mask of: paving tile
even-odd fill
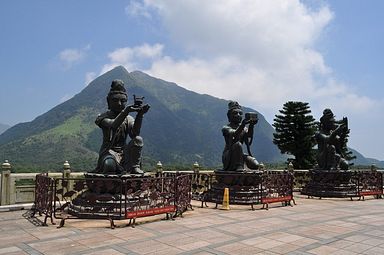
[[[351,241],[345,240],[339,240],[326,244],[329,246],[336,248],[342,248],[350,246],[356,243]]]
[[[20,242],[27,242],[35,240],[37,240],[37,238],[23,230],[17,229],[16,230],[2,231],[1,230],[0,239],[0,248],[10,246],[16,244]]]
[[[200,230],[195,230],[185,233],[185,235],[191,236],[197,238],[201,240],[204,240],[212,244],[216,243],[220,243],[227,242],[236,238],[236,237],[223,233],[214,229],[204,229]]]
[[[100,250],[85,252],[87,253],[82,253],[82,255],[107,255],[105,254],[112,255],[123,255],[124,253],[119,252],[113,249],[103,249],[105,250]]]
[[[167,249],[161,250],[157,250],[154,252],[146,253],[146,254],[163,255],[174,255],[181,254],[185,251],[172,247],[168,247]]]
[[[192,253],[189,254],[198,255],[209,255],[216,254],[208,251],[195,251]],[[184,252],[183,254],[185,254]]]
[[[308,238],[304,238],[300,239],[296,241],[291,242],[290,244],[296,245],[300,247],[303,247],[317,243],[318,241],[314,239]]]
[[[370,239],[371,237],[366,235],[360,234],[356,234],[345,238],[345,240],[348,240],[354,242],[361,242],[365,240]]]
[[[231,244],[225,245],[215,248],[215,250],[217,250],[226,254],[245,254],[243,255],[250,254],[258,254],[263,251],[262,249],[248,245],[247,245],[240,243],[233,243]]]
[[[209,245],[211,243],[209,243],[205,241],[199,240],[200,241],[197,241],[190,243],[185,244],[178,246],[175,247],[183,250],[188,251],[201,248]]]
[[[339,250],[330,254],[335,255],[357,255],[361,253],[352,252],[352,251],[343,250]]]
[[[193,243],[202,241],[196,238],[181,234],[172,234],[174,235],[169,235],[165,237],[160,237],[156,239],[153,240],[155,240],[168,245],[171,246],[179,248],[180,247]]]
[[[335,248],[325,245],[309,250],[308,252],[313,254],[320,255],[326,255],[334,253],[340,250],[336,248]]]
[[[134,228],[129,227],[125,228],[117,228],[109,230],[106,230],[106,232],[115,237],[121,239],[128,241],[129,240],[137,240],[149,238],[156,236],[157,235],[149,231],[144,230],[142,225]]]
[[[272,252],[274,252],[280,254],[287,254],[297,250],[300,249],[300,246],[295,245],[291,244],[286,244],[285,242],[285,244],[277,246],[274,247],[269,250]]]
[[[266,241],[268,242],[259,243],[252,246],[265,250],[270,250],[275,247],[279,246],[284,245],[284,243],[279,241],[271,240]]]
[[[361,254],[372,255],[380,255],[384,254],[384,248],[382,247],[373,247],[373,248],[366,250]]]
[[[379,238],[372,238],[368,239],[361,241],[361,243],[370,245],[375,246],[381,245],[384,244],[384,240],[383,238],[377,239]]]
[[[47,227],[49,228],[43,227],[37,227],[39,228],[34,228],[26,229],[25,231],[35,238],[41,240],[49,238],[58,238],[71,236],[75,234],[76,232],[71,229],[64,228],[60,229],[58,229],[55,227]]]
[[[21,249],[15,246],[9,246],[11,247],[1,248],[0,250],[0,254],[6,254],[6,255],[10,254],[14,255],[19,254],[28,254],[26,253]]]
[[[124,240],[117,238],[114,236],[110,234],[102,232],[97,232],[95,233],[89,233],[82,235],[79,236],[77,235],[73,237],[70,237],[72,240],[82,245],[86,246],[90,248],[96,248],[110,245],[124,242]]]
[[[254,230],[254,229],[246,227],[243,227],[236,224],[228,224],[230,225],[221,226],[217,227],[217,229],[222,230],[228,233],[230,233],[236,235],[245,236],[252,235]]]
[[[145,254],[159,252],[172,247],[155,240],[147,240],[149,241],[137,242],[125,245],[123,245],[121,246],[127,249],[139,254]]]
[[[251,238],[245,239],[239,242],[247,245],[254,245],[267,242],[272,241],[273,240],[263,237],[260,236],[260,237]]]
[[[66,238],[57,238],[59,239],[54,239],[46,241],[40,241],[32,243],[27,244],[34,249],[42,253],[47,255],[54,254],[70,254],[70,253],[74,254],[88,249],[88,247],[75,242],[73,240]]]
[[[383,237],[384,235],[384,230],[380,230],[376,229],[375,230],[371,230],[364,232],[364,234],[377,237]]]
[[[353,251],[351,252],[361,253],[374,247],[371,245],[369,245],[361,243],[355,243],[351,245],[343,248],[344,250]]]
[[[25,255],[30,254],[24,251],[16,251],[14,252],[8,252],[3,254],[12,255]]]
[[[286,243],[296,242],[295,241],[305,238],[303,236],[295,235],[289,233],[281,232],[276,232],[274,233],[263,236],[265,237],[274,240],[280,241]]]

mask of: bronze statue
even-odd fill
[[[319,168],[325,170],[348,170],[349,166],[348,162],[345,158],[343,154],[343,149],[346,148],[346,137],[348,133],[348,121],[345,116],[341,121],[336,121],[332,111],[330,109],[326,109],[323,111],[323,115],[320,119],[320,123],[319,130],[315,136],[318,146],[317,160]]]
[[[107,97],[108,111],[99,115],[95,122],[102,130],[103,134],[103,142],[100,149],[99,154],[98,164],[95,170],[96,173],[111,174],[123,174],[127,173],[134,174],[141,174],[145,173],[141,169],[141,153],[143,145],[143,140],[140,136],[140,131],[144,114],[149,110],[150,106],[147,104],[143,104],[143,98],[136,98],[134,95],[134,104],[126,106],[127,100],[127,95],[123,81],[119,80],[113,80]],[[132,111],[137,113],[135,118],[129,115]]]
[[[223,169],[225,171],[244,171],[244,163],[249,169],[256,170],[259,168],[259,162],[251,155],[250,146],[252,144],[254,127],[258,121],[257,113],[246,113],[243,120],[243,112],[241,106],[236,101],[230,101],[228,105],[228,110],[227,115],[229,123],[222,128],[222,132],[225,139],[225,147],[222,155]],[[243,153],[243,144],[246,144],[248,155]]]

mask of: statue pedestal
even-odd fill
[[[353,178],[353,172],[349,170],[310,170],[310,181],[306,184],[301,193],[305,195],[316,197],[344,198],[349,197],[354,197],[358,196],[358,188],[356,183]]]
[[[122,210],[122,205],[126,205],[127,201],[132,204],[139,204],[139,198],[139,197],[134,194],[137,192],[142,192],[144,182],[148,182],[149,175],[143,174],[112,175],[108,175],[92,173],[85,173],[85,189],[75,197],[69,205],[68,210],[68,214],[81,218],[101,218],[120,219],[124,218],[124,213]],[[140,201],[141,206],[149,204],[149,198],[142,198]]]
[[[91,173],[79,178],[54,178],[45,174],[36,175],[36,185],[35,194],[34,211],[46,215],[45,222],[50,217],[53,224],[53,217],[61,220],[59,228],[63,226],[66,219],[80,218],[107,219],[111,222],[111,229],[115,226],[112,220],[119,220],[130,219],[130,224],[134,224],[136,218],[164,214],[170,219],[179,215],[186,211],[191,205],[191,177],[187,174],[174,174],[170,176],[132,175],[117,176],[94,174]]]
[[[261,203],[262,191],[262,172],[257,171],[247,172],[238,172],[220,171],[216,171],[214,177],[211,184],[211,188],[207,194],[206,201],[216,203],[216,206],[223,202],[224,191],[225,187],[229,189],[229,204],[246,205],[252,205]]]
[[[124,186],[122,183],[130,179],[138,179],[138,180],[151,177],[147,174],[137,174],[115,175],[108,175],[93,173],[85,173],[84,175],[89,192],[93,193],[102,194],[106,193],[113,194],[120,194],[124,193]]]

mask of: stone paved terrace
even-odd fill
[[[278,204],[272,205],[269,210],[260,210],[261,206],[255,206],[256,210],[252,212],[248,206],[232,206],[230,211],[213,209],[213,205],[209,203],[209,208],[199,208],[200,203],[194,202],[195,210],[186,212],[184,218],[178,218],[174,221],[161,220],[155,217],[148,220],[140,219],[135,228],[123,227],[128,221],[115,221],[119,228],[110,229],[108,220],[67,220],[65,226],[60,229],[50,223],[48,227],[35,226],[25,218],[26,210],[5,212],[0,212],[0,254],[163,254],[308,254],[384,254],[384,200],[368,198],[364,201],[351,201],[347,199],[308,199],[304,196],[296,195],[297,205],[292,207],[282,207]]]

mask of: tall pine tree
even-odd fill
[[[314,137],[316,130],[316,123],[314,117],[310,115],[311,111],[308,103],[302,102],[288,101],[283,105],[283,109],[279,111],[281,115],[275,115],[274,124],[275,130],[273,141],[278,147],[283,154],[294,155],[293,164],[295,169],[307,169],[313,167],[316,161],[315,152],[313,148],[315,144]]]

